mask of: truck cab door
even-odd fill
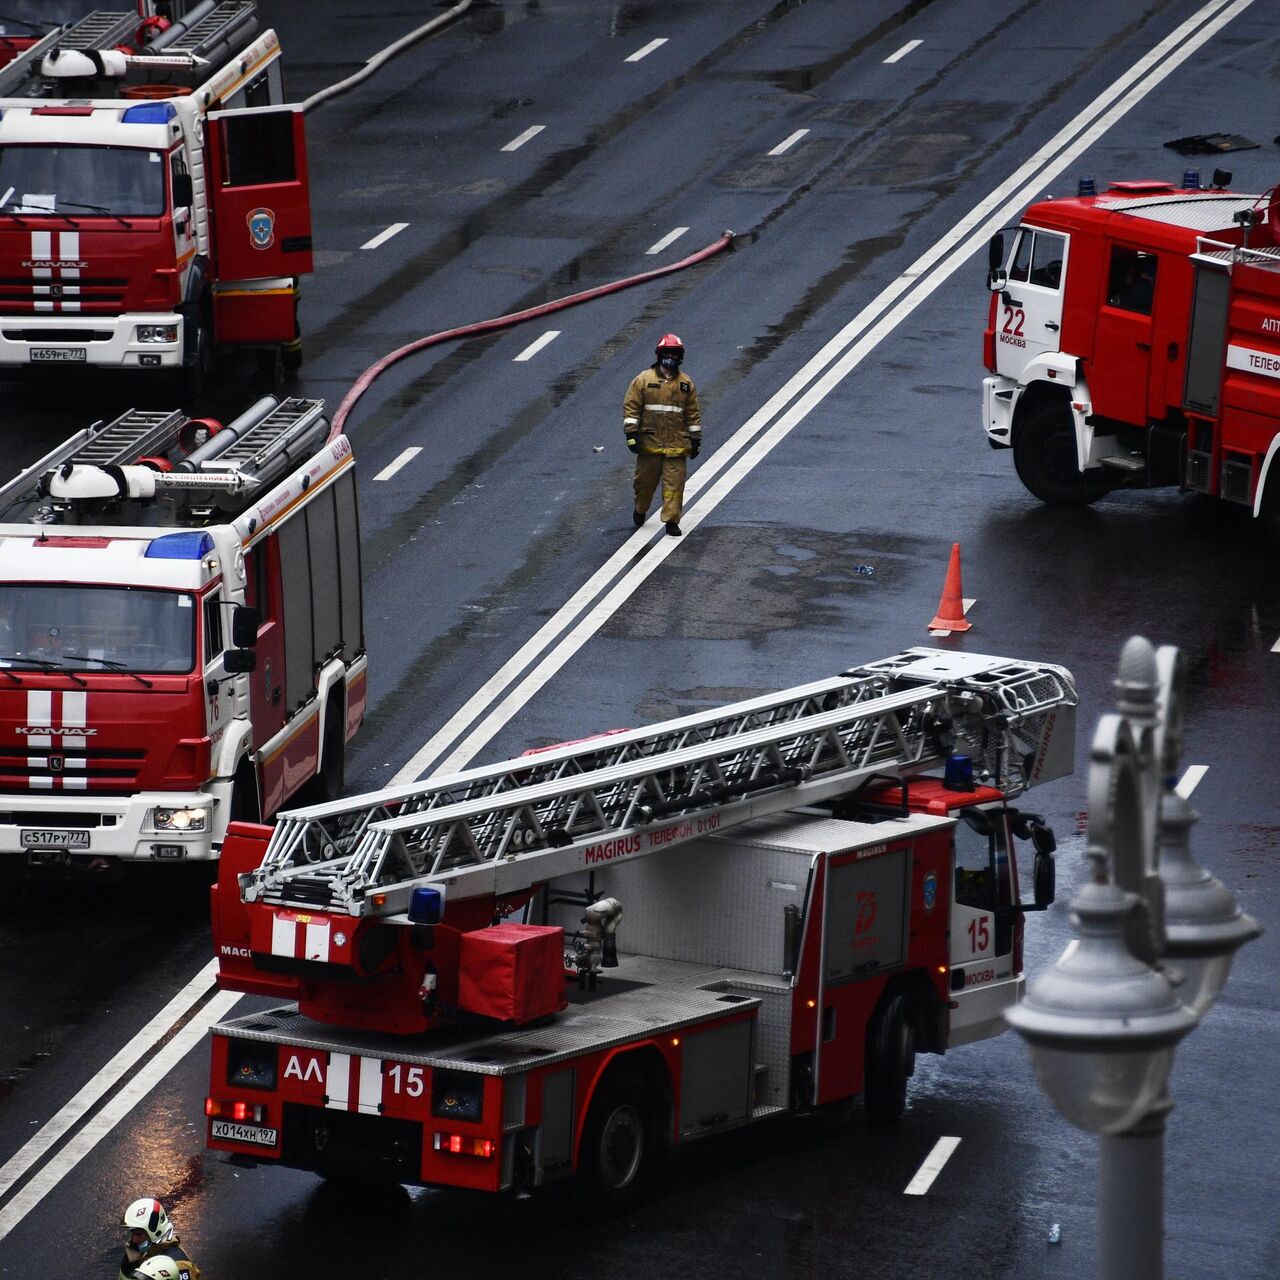
[[[298,276],[313,271],[308,175],[302,110],[297,104],[266,106],[211,112],[207,118],[206,171],[213,228],[212,253],[216,278],[222,282]]]
[[[1041,353],[1059,351],[1063,306],[1063,292],[1069,245],[1068,237],[1058,233],[1022,227],[1014,240],[1007,268],[1007,284],[996,300],[995,327],[996,373],[1020,382],[1026,381],[1026,369]]]
[[[1020,966],[1021,919],[1012,906],[1017,900],[1016,869],[1010,854],[1010,838],[1004,809],[962,811],[955,832],[955,856],[951,919],[952,1010],[949,1043],[951,1047],[996,1034],[1003,1030],[1002,1011],[1019,1000],[1024,982]]]
[[[1111,244],[1108,255],[1106,292],[1098,309],[1093,357],[1088,371],[1094,414],[1125,423],[1147,426],[1154,304],[1158,263],[1156,255],[1134,246]]]

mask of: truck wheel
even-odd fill
[[[198,401],[203,395],[214,371],[216,354],[211,322],[206,311],[202,308],[191,345],[184,353],[184,362],[179,374],[179,393],[183,400],[189,402]]]
[[[867,1031],[864,1094],[864,1107],[870,1121],[882,1124],[892,1123],[900,1119],[905,1109],[908,1079],[914,1072],[915,1057],[914,1034],[908,1015],[907,998],[900,992],[882,1001],[872,1019]]]
[[[1110,490],[1112,484],[1098,468],[1080,473],[1077,463],[1075,430],[1069,408],[1060,403],[1049,403],[1032,410],[1020,425],[1014,444],[1014,460],[1018,475],[1025,487],[1036,497],[1047,504],[1084,506],[1094,502]]]
[[[621,1070],[607,1075],[596,1090],[584,1127],[579,1158],[578,1180],[581,1193],[596,1208],[615,1211],[630,1208],[643,1199],[657,1169],[658,1145],[654,1103],[651,1093],[640,1073],[630,1070]]]
[[[345,784],[345,744],[343,716],[343,708],[336,698],[327,707],[322,742],[320,768],[308,787],[310,803],[327,803],[342,798]]]

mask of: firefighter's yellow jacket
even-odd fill
[[[664,379],[655,364],[633,379],[625,396],[623,430],[627,437],[636,436],[640,453],[682,457],[690,452],[693,442],[701,439],[700,410],[696,388],[691,378],[680,370],[674,378]]]

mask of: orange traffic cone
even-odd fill
[[[928,626],[929,631],[942,630],[953,632],[963,632],[971,629],[971,624],[965,619],[962,590],[959,542],[953,544],[946,579],[936,614]]]

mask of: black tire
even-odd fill
[[[864,1107],[870,1121],[879,1124],[890,1124],[900,1119],[905,1109],[908,1081],[915,1070],[915,1040],[906,996],[899,992],[882,999],[867,1030],[864,1093]]]
[[[256,772],[251,764],[246,759],[238,768],[233,784],[229,808],[229,821],[261,822],[261,807]]]
[[[198,401],[204,394],[214,372],[216,361],[216,353],[211,318],[206,307],[201,307],[193,336],[186,348],[182,367],[179,373],[179,394],[188,403]]]
[[[310,803],[327,803],[342,798],[345,785],[345,753],[344,710],[338,697],[331,694],[331,700],[326,712],[322,744],[320,769],[309,785]]]
[[[303,362],[303,349],[300,339],[286,345],[282,348],[281,361],[283,369],[286,374],[293,374],[299,371]]]
[[[1077,461],[1075,430],[1070,409],[1064,402],[1045,403],[1030,411],[1019,427],[1014,444],[1014,460],[1018,475],[1025,487],[1036,497],[1047,504],[1080,506],[1089,505],[1106,494],[1114,485],[1099,468],[1080,473]]]
[[[580,1193],[592,1206],[605,1211],[621,1211],[637,1205],[648,1191],[658,1167],[659,1151],[655,1104],[652,1093],[640,1072],[621,1068],[606,1075],[595,1092],[583,1130],[577,1176]]]

